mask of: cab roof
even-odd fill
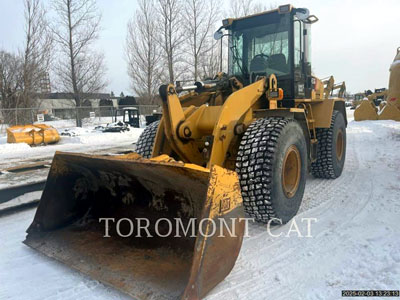
[[[275,9],[270,10],[242,17],[236,18],[229,18],[225,19],[222,21],[223,25],[224,28],[228,28],[235,22],[241,20],[249,19],[257,16],[266,15],[278,12],[279,14],[283,14],[290,13],[295,7],[290,4],[285,4],[287,5],[282,5]]]

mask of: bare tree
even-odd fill
[[[278,4],[274,3],[276,2],[271,2],[268,4],[267,4],[263,2],[258,2],[253,5],[251,13],[256,14],[254,13],[259,13],[270,10],[275,9],[278,7]]]
[[[15,108],[17,105],[23,85],[23,77],[21,72],[23,64],[23,60],[17,55],[1,50],[0,53],[0,93],[1,99],[0,103],[2,108]]]
[[[128,30],[126,40],[126,50],[128,65],[128,74],[131,79],[131,87],[144,103],[142,104],[156,104],[158,89],[160,82],[160,62],[161,54],[156,40],[157,28],[155,16],[155,11],[154,0],[140,0],[138,9],[133,17],[128,24]]]
[[[216,25],[216,21],[218,20],[220,13],[218,2],[213,0],[185,0],[184,5],[184,9],[182,13],[182,17],[186,35],[187,35],[186,43],[189,55],[189,62],[195,80],[198,80],[201,71],[201,62],[205,63],[210,60],[208,59],[201,61],[201,58],[209,55],[215,44],[212,33]],[[213,56],[209,58],[213,61]]]
[[[27,107],[31,107],[35,104],[39,93],[48,91],[43,91],[43,81],[48,76],[52,51],[53,41],[52,36],[49,30],[46,15],[45,9],[39,0],[24,0],[25,12],[25,38],[23,54],[23,89],[18,106]]]
[[[266,4],[263,2],[251,0],[231,0],[230,3],[230,8],[228,12],[228,17],[238,18],[241,17],[245,16],[262,12],[268,10],[273,9],[277,7],[278,6],[272,3],[268,4]]]
[[[231,0],[230,2],[229,17],[231,17],[236,18],[245,16],[251,14],[253,9],[254,1],[252,0]]]
[[[87,94],[92,93],[99,92],[106,87],[105,72],[104,55],[93,51],[91,47],[98,38],[101,16],[96,5],[96,0],[53,0],[53,6],[57,16],[54,20],[52,26],[52,30],[59,47],[60,57],[55,70],[59,80],[59,86],[63,91],[72,93],[76,106],[80,107]],[[81,127],[82,125],[80,110],[77,108],[76,121],[76,125]]]
[[[212,45],[207,52],[202,53],[199,57],[199,63],[201,71],[201,74],[202,78],[211,78],[215,77],[216,74],[221,71],[221,49],[220,42],[222,41],[211,41]]]
[[[0,107],[3,109],[17,108],[20,100],[23,86],[23,60],[20,56],[0,50]],[[15,125],[18,121],[18,116],[14,111],[10,110],[3,110],[2,113],[6,124]]]
[[[19,54],[13,54],[2,51],[0,56],[0,73],[1,104],[2,108],[27,108],[37,106],[37,99],[42,91],[43,81],[48,75],[52,46],[52,39],[48,29],[45,10],[41,4],[40,0],[24,0],[25,36],[23,50],[19,51]],[[25,123],[31,123],[33,119],[32,111],[28,110],[16,110],[5,117],[8,124]]]
[[[157,0],[158,16],[157,15],[159,27],[158,30],[159,34],[157,36],[159,44],[163,51],[163,55],[166,67],[168,71],[168,80],[172,83],[180,76],[179,72],[185,73],[185,70],[178,70],[177,66],[180,61],[182,61],[182,44],[184,39],[181,16],[182,3],[181,0]]]

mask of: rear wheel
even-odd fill
[[[155,121],[146,127],[140,136],[137,142],[136,147],[136,152],[142,156],[144,158],[150,158],[152,154],[154,142],[160,121]]]
[[[331,124],[330,128],[317,128],[316,132],[318,143],[317,156],[317,160],[311,164],[311,172],[314,177],[321,178],[334,179],[340,176],[343,170],[346,152],[346,128],[343,114],[335,110],[332,115]]]
[[[243,135],[237,157],[236,170],[239,176],[244,206],[247,213],[257,221],[265,223],[274,218],[279,219],[282,223],[286,223],[297,213],[303,197],[305,185],[307,152],[305,139],[302,128],[295,120],[278,117],[270,117],[268,118],[260,119],[252,123]]]

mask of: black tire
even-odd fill
[[[137,142],[136,147],[136,153],[140,154],[143,158],[150,158],[152,154],[154,142],[158,128],[160,122],[159,120],[152,123],[146,127],[140,136]]]
[[[317,160],[311,164],[311,172],[314,177],[319,178],[334,179],[340,176],[343,170],[346,153],[346,130],[345,121],[342,113],[335,110],[332,115],[331,124],[330,128],[316,128],[316,136],[318,141],[317,150]],[[340,138],[340,133],[342,137]]]
[[[244,206],[246,213],[259,222],[267,223],[271,219],[280,219],[280,221],[275,220],[273,223],[287,223],[297,212],[299,208],[303,197],[306,179],[307,151],[306,143],[303,131],[301,127],[295,120],[278,117],[269,117],[257,120],[251,124],[244,134],[242,138],[238,152],[236,166],[236,170],[239,176],[240,183]],[[283,183],[283,176],[284,162],[293,149],[297,149],[296,157],[299,158],[297,162],[298,170],[296,179],[297,183],[292,195],[288,195],[285,191]]]

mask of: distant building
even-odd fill
[[[100,110],[101,115],[107,116],[112,114],[113,109],[109,108],[117,108],[121,106],[128,106],[137,105],[135,97],[131,96],[127,96],[123,98],[117,97],[111,97],[111,95],[107,93],[93,93],[89,94],[81,94],[82,104],[82,110],[88,114],[89,111]],[[40,110],[47,114],[62,118],[67,118],[74,114],[75,103],[72,93],[49,93],[42,96],[42,98],[38,100],[38,106]]]

